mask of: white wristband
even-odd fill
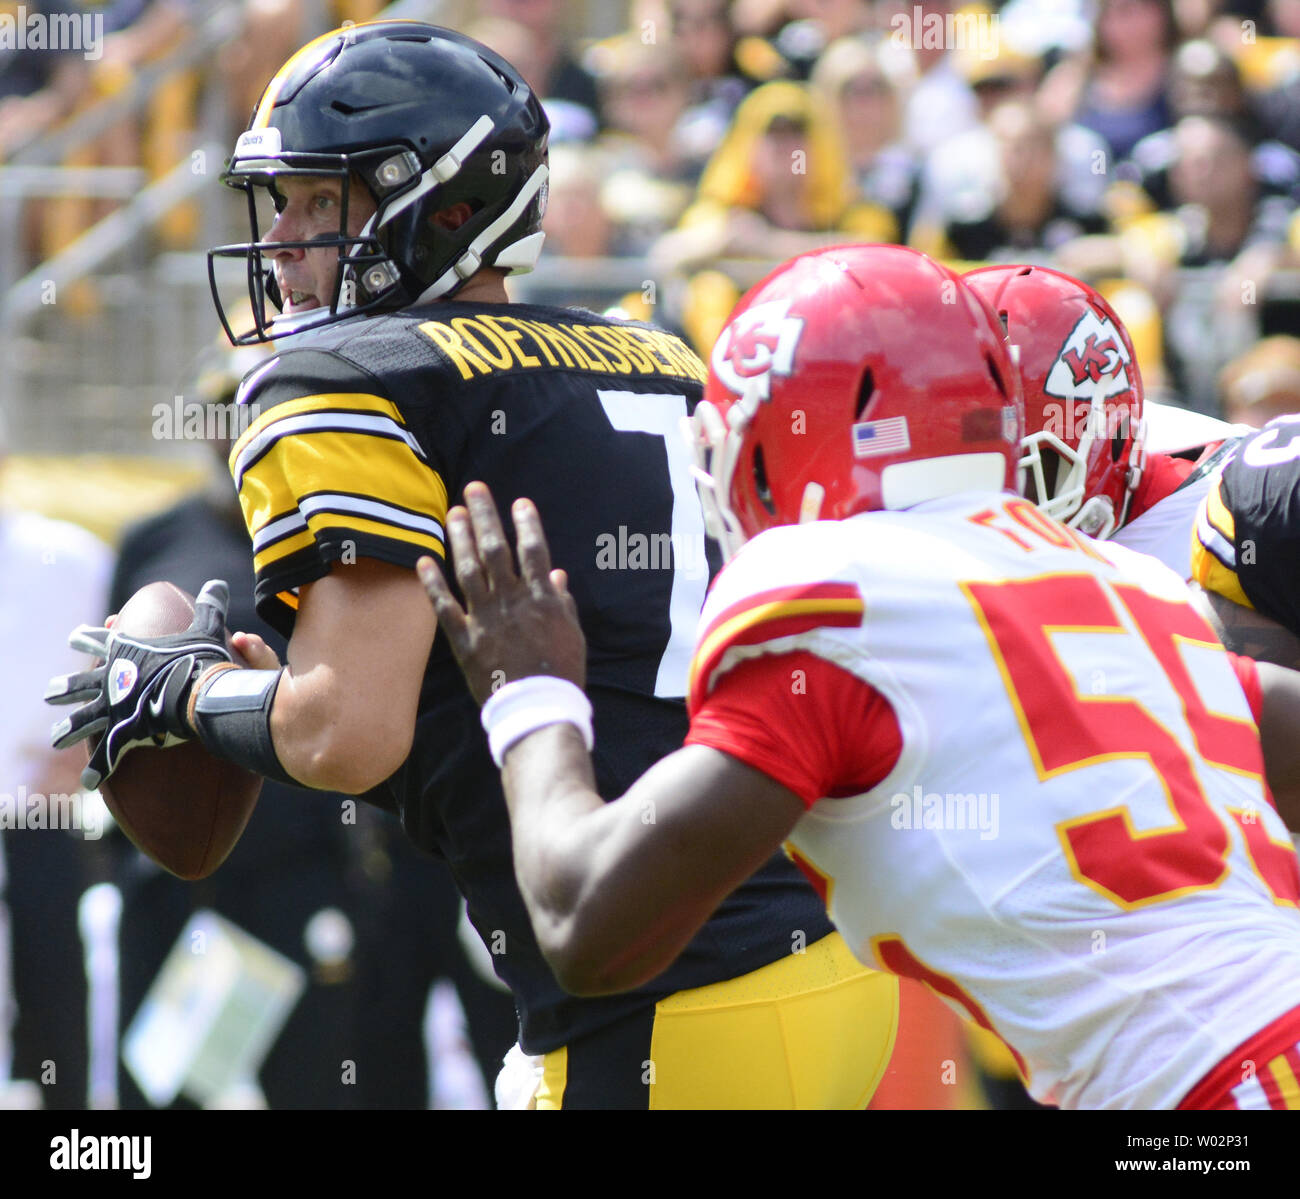
[[[545,726],[556,723],[572,723],[580,732],[589,752],[594,744],[591,704],[584,692],[572,682],[550,675],[534,675],[508,683],[492,694],[481,710],[481,721],[488,738],[490,751],[498,769],[503,766],[505,754],[520,739]]]

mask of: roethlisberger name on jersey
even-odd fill
[[[556,324],[509,315],[479,314],[421,323],[419,327],[449,358],[465,381],[493,373],[561,367],[603,374],[644,375],[665,374],[704,383],[708,372],[678,337],[662,331],[631,325],[591,324]]]

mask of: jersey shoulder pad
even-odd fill
[[[1207,493],[1197,513],[1193,557],[1194,577],[1205,589],[1255,609],[1300,635],[1300,589],[1296,585],[1296,563],[1300,550],[1300,416],[1275,420],[1257,433],[1244,439]]]
[[[722,571],[712,587],[701,616],[697,644],[690,671],[689,692],[693,707],[710,691],[714,677],[730,653],[757,652],[764,644],[800,637],[828,627],[860,627],[866,608],[860,585],[845,572],[827,569],[825,557],[817,552],[817,545],[837,522],[822,522],[818,525],[788,526],[766,531],[747,544]]]
[[[375,374],[334,350],[318,348],[299,348],[280,352],[254,367],[242,380],[236,395],[236,404],[253,413],[253,418],[281,403],[309,396],[367,394],[386,395],[386,384]]]

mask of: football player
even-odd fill
[[[848,246],[801,256],[770,275],[743,300],[715,347],[706,395],[694,417],[706,511],[729,556],[703,611],[692,667],[688,745],[649,770],[619,799],[605,804],[594,785],[582,639],[571,579],[552,565],[535,506],[514,504],[520,578],[488,490],[475,483],[447,521],[465,612],[429,559],[419,565],[435,608],[477,698],[510,805],[516,869],[541,945],[567,987],[593,995],[640,984],[671,964],[716,905],[784,840],[824,895],[835,923],[860,958],[924,981],[1013,1049],[1035,1097],[1069,1107],[1280,1107],[1300,1104],[1294,1064],[1300,1041],[1300,881],[1295,854],[1261,779],[1263,757],[1253,715],[1261,708],[1277,802],[1298,809],[1296,754],[1270,723],[1300,710],[1295,675],[1227,655],[1189,601],[1185,583],[1151,557],[1085,538],[1014,494],[1021,433],[1016,378],[996,315],[952,273],[905,247]],[[740,377],[728,371],[731,348],[774,314],[791,323],[781,357]],[[916,354],[912,329],[945,329],[941,353]]]
[[[968,272],[963,278],[998,314],[1015,350],[1025,399],[1024,493],[1051,517],[1092,537],[1112,540],[1157,557],[1186,579],[1191,577],[1190,531],[1197,505],[1226,452],[1221,446],[1238,432],[1224,422],[1208,422],[1207,442],[1197,460],[1147,451],[1147,411],[1140,371],[1127,330],[1109,303],[1095,289],[1059,271],[1037,265],[988,266]]]
[[[1239,440],[1211,483],[1197,510],[1192,548],[1193,576],[1204,592],[1214,626],[1225,646],[1254,658],[1300,669],[1300,455],[1300,415],[1276,417],[1260,431]]]
[[[580,311],[508,303],[504,276],[532,268],[543,241],[548,125],[539,101],[510,64],[470,38],[416,22],[372,22],[328,33],[297,52],[271,80],[222,178],[247,193],[253,241],[212,252],[247,262],[253,328],[229,332],[238,344],[274,337],[279,351],[244,380],[239,399],[253,418],[229,458],[253,545],[258,614],[289,638],[285,665],[255,636],[234,639],[253,669],[233,669],[209,621],[191,637],[129,643],[102,630],[96,636],[113,684],[105,695],[97,677],[56,684],[57,700],[91,700],[55,731],[61,745],[106,728],[89,774],[106,778],[129,745],[197,735],[208,751],[277,780],[356,794],[400,814],[412,839],[449,864],[498,973],[515,994],[530,1086],[537,1107],[862,1107],[886,1065],[895,1028],[896,981],[863,969],[834,932],[819,900],[789,860],[775,853],[714,913],[669,972],[629,995],[580,1001],[562,991],[538,949],[512,872],[508,815],[477,712],[413,569],[421,554],[442,555],[447,500],[472,479],[487,478],[502,501],[532,495],[554,528],[554,549],[589,631],[588,675],[602,742],[597,786],[616,796],[653,762],[679,746],[687,728],[684,698],[692,635],[711,573],[703,517],[679,423],[697,404],[706,369],[680,340],[652,327]],[[773,350],[760,336],[734,355],[739,370]],[[115,663],[134,653],[139,680],[124,691]]]
[[[1293,430],[1285,417],[1274,431],[1255,435],[1224,422],[1198,419],[1190,438],[1166,444],[1201,449],[1196,459],[1146,452],[1147,415],[1165,417],[1145,403],[1139,367],[1125,326],[1104,298],[1086,284],[1047,267],[1016,265],[978,268],[963,277],[998,313],[1016,350],[1026,406],[1025,494],[1050,515],[1081,531],[1152,555],[1204,588],[1198,602],[1227,648],[1264,661],[1300,668],[1300,611],[1295,604],[1299,513],[1294,504],[1300,448],[1290,449]]]

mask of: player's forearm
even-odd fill
[[[424,671],[434,636],[435,620],[422,587],[411,571],[364,557],[302,588],[298,613],[287,652],[287,667],[279,684],[270,721],[271,738],[281,765],[294,778],[309,787],[359,794],[379,784],[397,770],[410,752]]]
[[[1198,607],[1227,649],[1260,662],[1268,662],[1292,669],[1300,669],[1300,639],[1284,626],[1271,619],[1215,593],[1196,588],[1194,592]]]
[[[659,777],[653,769],[620,799],[606,805],[595,790],[590,758],[576,729],[565,723],[545,727],[517,744],[507,755],[503,778],[512,824],[516,872],[539,945],[561,984],[573,994],[594,995],[630,989],[652,979],[671,964],[735,883],[711,886],[707,871],[690,862],[691,853],[665,804]]]
[[[1260,729],[1267,781],[1282,819],[1293,833],[1300,833],[1300,673],[1269,663],[1258,663],[1257,667],[1263,701]]]
[[[410,752],[415,722],[382,705],[359,703],[356,689],[351,689],[322,663],[300,675],[287,668],[281,678],[271,712],[270,727],[275,753],[285,771],[306,787],[358,795],[379,784],[397,770]]]

